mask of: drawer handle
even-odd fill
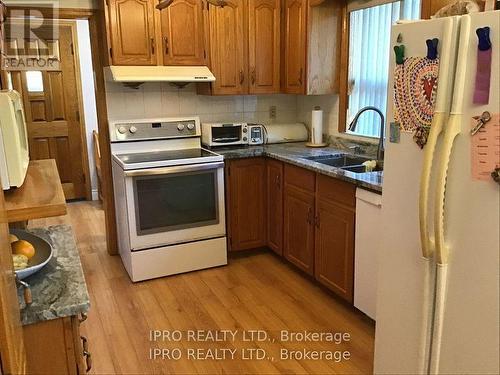
[[[243,70],[240,70],[239,75],[239,81],[240,85],[242,85],[244,81],[244,75]]]
[[[87,314],[82,312],[80,315],[80,318],[79,316],[78,320],[80,324],[84,322],[88,319],[88,315]]]
[[[80,336],[80,337],[82,341],[83,353],[84,358],[85,356],[86,366],[86,372],[89,372],[92,368],[92,357],[90,352],[88,348],[88,339],[85,337],[84,336]]]
[[[165,54],[168,55],[169,53],[169,44],[168,37],[164,37],[165,49]]]
[[[154,55],[155,55],[155,39],[153,38],[151,38],[151,54]]]
[[[320,226],[320,217],[319,212],[318,214],[315,218],[315,224],[316,228],[318,228],[319,230]]]

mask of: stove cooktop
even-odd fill
[[[169,150],[142,152],[133,153],[115,154],[114,157],[124,169],[134,169],[165,166],[201,163],[215,162],[224,160],[222,156],[207,150],[200,148],[193,148],[191,149]]]

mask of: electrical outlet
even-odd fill
[[[270,119],[276,119],[276,110],[277,112],[276,106],[272,105],[274,106],[270,106],[269,111],[269,115]]]

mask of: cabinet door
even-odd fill
[[[109,32],[111,35],[111,54],[113,65],[157,65],[154,20],[155,0],[109,0],[109,21],[110,19]]]
[[[249,91],[251,94],[272,93],[278,93],[280,90],[280,0],[249,0],[248,12],[249,68],[250,82]]]
[[[355,212],[345,207],[324,199],[318,199],[316,209],[315,262],[315,276],[317,280],[334,292],[349,302],[353,302],[354,262],[354,240]]]
[[[285,60],[283,77],[285,93],[296,94],[300,94],[305,93],[306,39],[307,26],[306,19],[306,0],[285,0],[284,19],[284,56]]]
[[[278,254],[283,256],[283,163],[272,159],[267,159],[267,206],[268,242],[267,240],[268,247]]]
[[[231,161],[228,163],[227,170],[229,185],[229,189],[226,196],[228,203],[228,213],[230,246],[230,251],[235,251],[256,248],[265,246],[267,237],[266,230],[266,164],[263,158],[247,159]]]
[[[313,275],[314,253],[314,194],[312,194],[289,185],[285,185],[284,213],[284,254],[285,258],[307,273]]]
[[[244,31],[244,1],[240,0],[227,0],[224,7],[210,5],[209,12],[210,48],[210,53],[211,69],[217,80],[212,85],[212,90],[213,94],[243,94],[248,92],[248,82],[246,62],[247,56],[247,46],[246,37]]]
[[[161,22],[163,42],[163,65],[204,65],[203,20],[202,8],[203,4],[202,0],[174,0],[171,5],[161,11]]]

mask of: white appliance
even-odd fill
[[[123,263],[133,282],[227,264],[224,189],[224,165],[222,156],[201,148],[200,139],[200,123],[198,117],[178,118],[119,121],[110,123],[112,162],[119,250]]]
[[[359,188],[356,191],[356,211],[355,244],[354,287],[354,306],[376,321],[377,282],[378,260],[378,256],[380,249],[381,209],[381,202],[382,198],[380,194]]]
[[[249,124],[245,123],[228,123],[202,123],[202,139],[203,145],[210,147],[244,145],[249,145]]]
[[[308,131],[306,125],[302,123],[285,123],[281,124],[271,124],[265,125],[265,143],[270,144],[278,143],[301,142],[307,141],[309,137]]]
[[[150,82],[175,82],[179,83],[190,82],[215,82],[215,77],[207,66],[110,66],[104,68],[105,77],[107,81],[115,82],[130,83],[135,82],[139,83]]]
[[[437,38],[440,58],[436,105],[428,142],[423,151],[413,142],[412,134],[402,132],[399,143],[386,142],[382,207],[382,242],[379,265],[374,372],[381,374],[499,374],[499,286],[500,188],[493,179],[475,180],[472,175],[471,142],[475,136],[471,136],[472,118],[488,110],[493,115],[500,113],[500,11],[495,11],[396,25],[392,30],[391,45],[404,44],[406,56],[426,56],[426,39]],[[488,104],[473,104],[478,50],[477,29],[489,26],[492,47],[491,84]],[[393,95],[390,91],[388,101],[386,140],[390,138],[390,123],[394,119]],[[388,87],[393,88],[394,55],[391,48],[391,76]],[[483,127],[496,126],[491,121]]]
[[[20,187],[23,183],[26,175],[29,162],[29,153],[26,123],[21,96],[17,91],[11,90],[0,90],[0,174],[3,190],[7,190],[13,187]]]

